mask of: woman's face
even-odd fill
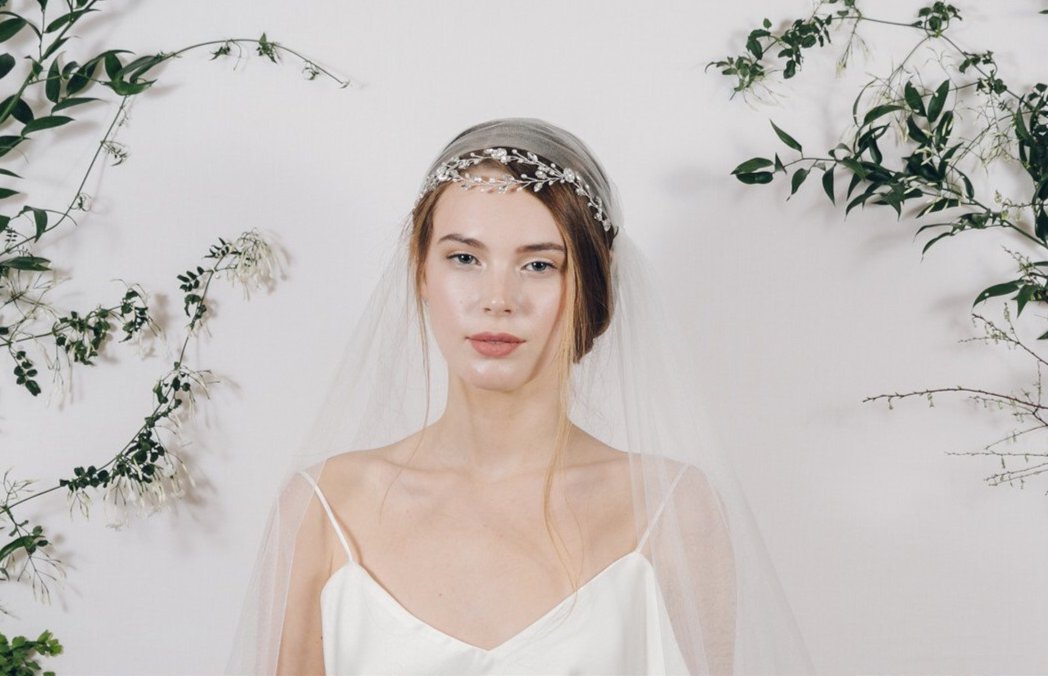
[[[428,305],[429,325],[449,367],[450,375],[480,389],[510,392],[530,383],[551,364],[559,346],[561,317],[567,277],[564,273],[566,254],[564,240],[550,211],[527,191],[497,193],[449,186],[439,197],[432,216],[433,231],[425,261],[421,295]]]

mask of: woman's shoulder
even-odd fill
[[[316,477],[319,487],[332,503],[344,503],[368,498],[384,492],[397,475],[405,469],[405,459],[410,452],[415,434],[385,446],[344,452],[332,456],[319,465],[314,467],[310,473]]]

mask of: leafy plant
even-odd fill
[[[9,640],[0,633],[0,673],[10,676],[30,676],[41,673],[41,667],[34,657],[39,656],[54,656],[62,653],[62,645],[46,630],[35,640],[30,640],[21,635]],[[54,676],[54,672],[45,671],[42,676]]]
[[[787,24],[787,28],[774,32],[770,19],[749,33],[743,52],[709,64],[735,81],[734,93],[759,95],[771,77],[793,78],[801,70],[806,50],[831,44],[835,32],[848,32],[838,64],[846,65],[864,23],[874,22],[914,33],[915,44],[886,76],[870,79],[855,97],[841,142],[823,154],[808,154],[794,136],[772,123],[772,130],[787,150],[753,158],[739,164],[731,173],[744,184],[769,184],[779,175],[789,179],[789,197],[795,194],[811,176],[819,176],[823,194],[847,214],[857,207],[888,207],[898,217],[915,217],[919,234],[926,235],[923,253],[946,239],[971,231],[1003,230],[1026,248],[1013,253],[1017,269],[1015,276],[976,292],[973,305],[1006,296],[1017,318],[1031,304],[1048,303],[1048,85],[1039,82],[1025,89],[1014,88],[1002,80],[992,51],[968,51],[947,35],[950,26],[964,19],[958,7],[940,0],[919,9],[910,23],[867,17],[856,0],[822,0],[810,16]],[[1029,440],[1034,433],[1048,431],[1040,383],[1041,367],[1048,364],[1037,351],[1019,338],[1007,308],[1003,328],[976,314],[984,340],[1024,351],[1035,360],[1035,386],[1010,393],[997,393],[974,387],[934,388],[867,398],[886,401],[948,393],[962,393],[985,405],[1004,408],[1029,425],[968,455],[992,455],[1001,462],[1001,470],[986,478],[990,484],[1023,485],[1028,478],[1048,471],[1048,452],[1040,449],[1010,450],[1002,444]],[[996,161],[1005,161],[1020,169],[1027,178],[1025,195],[1014,200],[1001,196],[1005,189],[989,180],[974,181],[974,171]],[[932,67],[917,58],[923,47],[936,50]],[[1048,330],[1042,330],[1039,340],[1048,339]]]
[[[22,53],[0,52],[0,239],[0,346],[11,358],[14,384],[34,398],[43,392],[38,364],[44,358],[60,395],[65,385],[63,374],[77,365],[94,366],[119,330],[120,342],[139,341],[160,335],[143,288],[129,283],[118,300],[87,310],[60,310],[47,296],[59,284],[54,279],[55,262],[41,254],[51,235],[90,209],[91,197],[83,189],[104,156],[116,165],[128,160],[127,148],[116,140],[130,101],[155,85],[161,66],[188,53],[207,49],[212,58],[245,58],[249,51],[276,64],[288,57],[299,63],[306,79],[327,78],[344,87],[349,84],[302,55],[262,35],[256,39],[227,39],[198,43],[174,51],[138,56],[123,49],[107,49],[77,61],[66,52],[76,28],[102,9],[102,0],[25,0],[14,10],[6,0],[0,0],[0,44],[30,45]],[[49,584],[63,573],[43,527],[18,516],[25,503],[60,489],[86,512],[94,492],[117,505],[156,504],[181,493],[187,474],[178,453],[178,429],[187,410],[214,379],[208,371],[194,368],[186,361],[186,349],[210,314],[207,301],[213,280],[221,276],[249,287],[270,284],[273,256],[268,244],[256,231],[249,231],[229,240],[219,238],[199,264],[177,275],[187,321],[177,358],[153,386],[151,410],[125,444],[96,463],[75,467],[70,474],[39,490],[32,481],[12,478],[10,468],[0,483],[0,525],[7,537],[0,539],[0,581],[29,581],[39,598],[48,599]],[[59,209],[43,206],[19,189],[22,178],[12,168],[12,160],[32,151],[33,141],[77,127],[81,110],[115,101],[116,108],[72,197]],[[62,647],[46,631],[36,641],[0,636],[0,673],[28,674],[40,671],[32,656],[58,654]]]

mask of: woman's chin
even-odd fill
[[[527,382],[519,378],[478,378],[466,383],[473,389],[496,393],[508,394],[519,391]]]
[[[480,372],[472,372],[462,379],[464,384],[469,388],[496,393],[511,393],[520,390],[531,380],[531,374],[522,373],[515,369],[493,369]]]

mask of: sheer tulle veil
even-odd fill
[[[427,175],[447,159],[490,148],[518,148],[579,172],[601,198],[617,234],[613,246],[613,312],[610,326],[572,371],[570,420],[608,445],[628,453],[638,538],[647,530],[648,516],[659,510],[660,517],[647,537],[644,553],[654,569],[667,609],[667,621],[692,674],[725,670],[709,654],[729,646],[734,674],[811,672],[808,656],[739,485],[701,414],[700,384],[689,370],[687,345],[672,316],[659,307],[660,290],[647,261],[629,238],[630,224],[622,222],[616,193],[593,154],[574,135],[538,119],[502,119],[480,124],[460,134],[440,153]],[[408,250],[410,216],[401,226],[401,237],[346,349],[325,402],[294,463],[287,482],[270,516],[228,666],[229,673],[274,673],[279,648],[285,602],[298,528],[313,494],[310,485],[293,474],[302,468],[318,478],[327,459],[339,453],[385,445],[415,432],[440,414],[445,397],[445,371],[441,356],[430,341],[428,378]],[[708,547],[716,539],[725,537],[730,547]]]

